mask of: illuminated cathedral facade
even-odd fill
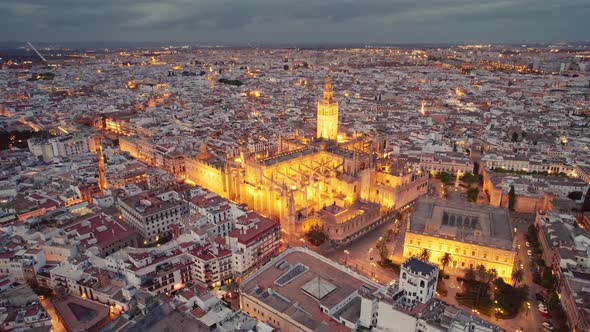
[[[383,153],[383,142],[379,138],[366,135],[347,137],[338,133],[338,104],[334,99],[331,83],[328,78],[324,87],[323,98],[317,103],[317,137],[279,137],[277,143],[262,153],[249,153],[244,149],[236,160],[222,161],[209,154],[203,145],[197,157],[185,161],[186,177],[189,182],[200,185],[236,202],[246,204],[250,208],[263,215],[281,222],[281,228],[293,239],[299,239],[312,225],[321,224],[333,242],[347,242],[359,236],[383,220],[382,216],[392,209],[406,205],[427,192],[428,174],[406,168],[400,169],[393,167],[395,163]]]

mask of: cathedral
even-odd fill
[[[361,235],[381,220],[382,215],[392,209],[406,205],[427,191],[428,174],[404,168],[396,169],[393,162],[382,153],[383,144],[379,138],[361,134],[351,138],[338,133],[339,104],[334,99],[331,81],[327,79],[324,88],[323,97],[317,104],[317,135],[313,137],[281,137],[263,153],[243,152],[234,160],[221,161],[209,154],[204,145],[195,159],[186,160],[186,177],[190,182],[200,185],[236,202],[245,204],[258,213],[281,222],[281,227],[291,239],[298,239],[312,226],[318,224],[323,226],[331,241],[338,243],[347,242]]]

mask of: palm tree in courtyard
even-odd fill
[[[422,259],[423,260],[428,261],[430,257],[431,253],[429,249],[424,248],[420,254],[419,253],[418,258]]]
[[[443,271],[451,262],[451,255],[449,253],[446,253],[441,257],[440,261],[442,268]]]
[[[487,279],[487,275],[488,277],[487,271],[484,265],[482,264],[481,264],[476,267],[476,271],[480,281],[485,282]]]
[[[492,268],[493,269],[491,269],[487,271],[488,283],[495,281],[496,278],[497,280],[498,273],[497,275],[497,270]]]
[[[524,272],[522,269],[518,269],[514,271],[513,271],[512,275],[513,287],[515,287],[517,283],[523,282],[522,281],[524,277]]]

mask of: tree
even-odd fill
[[[226,290],[231,293],[236,292],[239,290],[239,284],[236,280],[232,278],[231,282],[226,286]]]
[[[446,253],[441,257],[440,261],[442,268],[443,271],[451,262],[451,255],[449,253]]]
[[[542,282],[541,284],[544,288],[549,289],[554,289],[555,287],[555,277],[553,276],[552,269],[551,267],[546,267],[543,269],[542,278]]]
[[[474,183],[477,179],[472,173],[467,172],[459,179],[465,183],[470,184]]]
[[[476,279],[476,275],[475,270],[471,267],[469,268],[468,268],[465,274],[465,279],[471,281],[475,280]]]
[[[519,283],[523,280],[524,276],[524,272],[522,269],[518,269],[514,271],[513,271],[512,275],[513,287],[515,287],[517,283]]]
[[[422,259],[423,260],[428,261],[430,257],[431,253],[429,249],[424,248],[420,254],[419,253],[418,258]]]
[[[515,194],[514,186],[512,184],[510,187],[510,190],[508,194],[508,206],[511,211],[514,211],[515,199],[516,199]]]
[[[479,194],[479,189],[477,188],[469,188],[467,192],[467,200],[470,202],[476,202]]]
[[[492,282],[496,280],[498,275],[497,270],[492,268],[493,269],[488,270],[487,275],[488,273],[488,282]]]
[[[306,233],[306,237],[308,241],[314,245],[318,246],[320,245],[328,239],[328,237],[323,228],[319,224],[315,224],[317,225],[312,226],[308,232]]]
[[[449,185],[453,183],[454,182],[454,178],[453,177],[450,173],[444,172],[439,172],[436,177],[444,184]]]
[[[590,210],[590,189],[589,187],[586,193],[584,201],[582,207],[581,211],[584,212],[589,212]]]
[[[495,296],[495,301],[497,301],[497,306],[505,312],[501,315],[507,318],[516,316],[519,309],[523,307],[524,302],[528,299],[528,288],[525,286],[516,288],[505,283],[502,278],[497,278],[493,284],[497,290],[496,289]]]
[[[481,264],[476,267],[477,276],[479,277],[480,281],[485,282],[487,279],[487,271],[484,265],[482,264]]]
[[[379,250],[381,261],[386,261],[384,260],[388,259],[389,254],[388,249],[386,245],[386,241],[387,240],[383,239],[377,243],[377,247]]]
[[[386,236],[385,238],[387,242],[391,240],[394,236],[394,230],[392,229],[388,229],[387,233],[386,231]]]

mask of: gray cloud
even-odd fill
[[[197,41],[246,42],[372,42],[395,43],[422,42],[534,42],[589,39],[587,18],[590,13],[590,2],[585,0],[317,0],[61,0],[1,0],[0,5],[0,40],[71,41]]]

